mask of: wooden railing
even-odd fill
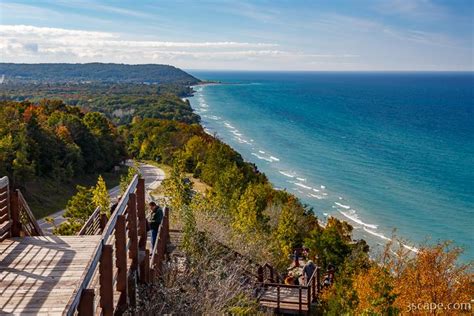
[[[278,274],[275,270],[270,264],[266,263],[263,265],[258,267],[257,273],[258,275],[258,281],[261,283],[265,282],[272,283],[280,283],[280,278]]]
[[[270,291],[277,293],[275,298],[271,298],[263,296],[259,301],[262,303],[268,302],[273,304],[275,308],[275,312],[278,313],[283,309],[288,309],[297,310],[301,315],[304,306],[307,311],[310,311],[312,302],[316,301],[320,292],[321,287],[320,282],[320,268],[317,266],[312,275],[305,285],[290,285],[278,283],[269,283],[263,282],[260,284],[261,288]],[[289,289],[293,295],[291,296],[285,295],[291,298],[286,299],[282,297],[281,292],[282,289]]]
[[[12,236],[40,236],[44,235],[25,199],[20,190],[15,190],[11,196],[11,203],[12,205],[11,212],[14,225],[12,227]]]
[[[0,178],[0,241],[10,237],[31,236],[37,236],[44,235],[29,207],[20,190],[10,191],[9,182],[8,177]]]
[[[159,274],[165,255],[169,229],[168,209],[165,209],[163,221],[159,229],[157,241],[153,250],[152,261],[150,266],[150,251],[147,247],[147,239],[145,207],[145,193],[144,180],[135,176],[129,185],[104,228],[94,255],[89,264],[87,270],[83,276],[81,285],[69,305],[67,314],[92,315],[96,314],[110,315],[121,314],[126,308],[136,306],[137,283],[148,283],[153,276]],[[90,222],[97,222],[97,214],[92,214],[96,219]],[[87,227],[94,227],[92,223]]]
[[[97,207],[93,213],[86,222],[81,229],[78,234],[79,235],[98,235],[102,233],[107,223],[108,219],[106,214],[102,213],[101,212],[101,208]]]
[[[2,177],[0,180],[0,241],[1,241],[11,236],[11,229],[12,223],[10,211],[10,201],[9,182],[8,177]]]

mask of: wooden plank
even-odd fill
[[[9,204],[7,199],[3,199],[5,200],[0,200],[0,212],[6,212],[8,210],[8,206]]]
[[[1,210],[0,213],[0,223],[3,223],[9,221],[9,216],[7,208],[5,206],[3,213]]]
[[[3,176],[5,177],[0,178],[0,187],[5,187],[9,185],[9,180],[7,176]]]
[[[9,230],[13,222],[10,219],[9,221],[1,223],[0,224],[0,235],[2,235],[8,232],[9,232]],[[3,241],[2,242],[3,244]]]
[[[280,311],[288,310],[289,311],[298,311],[299,307],[298,304],[284,303],[280,303],[279,307]],[[260,302],[260,305],[270,308],[278,309],[278,303],[276,302],[271,302],[263,301],[265,302]],[[306,305],[303,305],[302,307],[302,311],[308,311],[308,309]]]
[[[0,243],[1,250],[0,255],[0,308],[2,312],[8,312],[14,314],[61,314],[67,310],[67,306],[80,284],[82,278],[91,259],[96,251],[100,236],[89,236],[85,238],[78,236],[61,237],[57,236],[43,236],[39,237],[10,238]]]

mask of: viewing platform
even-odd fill
[[[161,275],[169,239],[169,221],[167,208],[164,209],[163,219],[158,231],[157,241],[152,249],[147,239],[144,180],[136,175],[130,183],[109,218],[99,207],[91,215],[77,235],[67,236],[44,235],[20,191],[10,189],[7,177],[0,178],[0,315],[121,315],[129,308],[136,308],[138,284],[147,284]]]
[[[34,236],[7,238],[0,243],[0,314],[26,315],[61,314],[68,310],[86,273],[87,269],[93,258],[100,241],[100,236]]]

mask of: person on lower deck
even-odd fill
[[[305,265],[304,264],[303,271],[304,281],[306,285],[308,285],[311,277],[316,269],[316,265],[314,264],[312,260],[308,260]]]
[[[150,228],[152,232],[152,246],[154,249],[154,246],[156,242],[159,228],[163,218],[163,212],[161,208],[153,201],[148,204],[152,213],[151,215]]]

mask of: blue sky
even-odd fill
[[[361,0],[301,1],[293,0],[229,1],[225,0],[205,1],[115,1],[49,0],[20,1],[2,0],[0,4],[0,56],[2,62],[86,62],[163,63],[189,69],[290,70],[473,70],[474,0],[448,0],[444,1],[424,0]]]

